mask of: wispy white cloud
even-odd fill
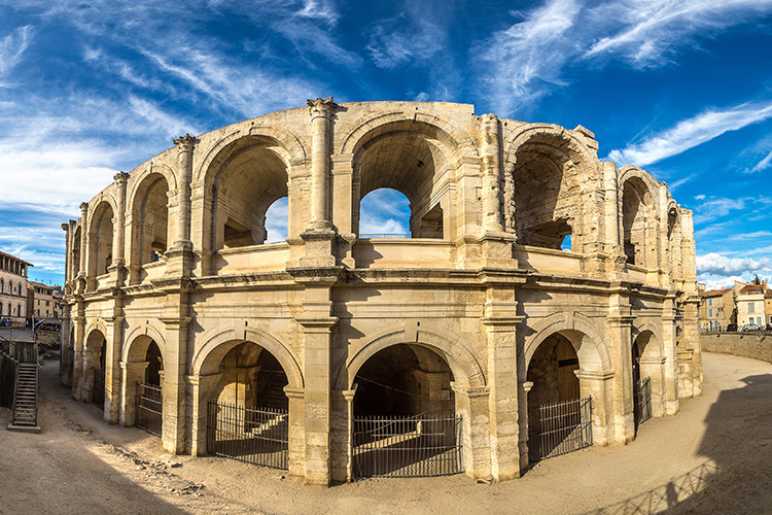
[[[751,232],[735,234],[729,237],[729,240],[735,241],[739,241],[754,240],[764,238],[772,238],[772,231],[766,230],[760,230],[758,231],[751,231]]]
[[[543,5],[527,13],[513,13],[520,19],[504,30],[499,31],[476,48],[475,53],[479,53],[482,63],[491,71],[483,76],[483,91],[492,97],[496,111],[509,113],[547,94],[550,86],[566,84],[561,78],[562,67],[576,54],[575,42],[570,37],[581,9],[581,4],[575,0],[547,0]]]
[[[131,95],[128,98],[129,105],[132,111],[150,123],[160,132],[164,134],[168,137],[172,137],[187,133],[200,134],[202,130],[180,116],[166,112],[153,102]]]
[[[267,233],[266,242],[275,242],[287,240],[288,230],[288,198],[284,197],[274,202],[267,210],[265,217],[265,226]]]
[[[760,172],[769,168],[772,167],[772,151],[768,151],[770,152],[752,167],[750,171],[753,173]]]
[[[712,198],[705,201],[695,208],[694,224],[703,224],[728,215],[730,212],[745,209],[746,205],[746,199],[742,198],[735,199],[731,198]]]
[[[749,20],[755,15],[772,7],[772,1],[768,0],[624,0],[617,2],[605,3],[591,10],[588,18],[599,27],[606,28],[609,34],[598,38],[583,55],[589,57],[610,54],[619,54],[636,66],[642,67],[662,64],[668,60],[668,54],[676,48],[688,44],[691,37],[703,34],[708,30],[713,31]]]
[[[375,65],[380,68],[391,69],[407,64],[411,64],[429,59],[442,50],[445,46],[446,36],[445,28],[435,23],[433,19],[424,17],[408,18],[404,15],[395,19],[387,20],[380,23],[373,28],[367,45],[367,49]]]
[[[410,205],[408,200],[402,193],[389,189],[377,189],[367,194],[361,201],[359,230],[361,234],[410,234]]]
[[[21,62],[23,55],[27,49],[33,36],[33,28],[29,25],[25,25],[14,30],[0,39],[0,87],[4,87],[4,80],[13,69]]]
[[[335,25],[337,22],[340,16],[334,3],[330,0],[304,0],[301,8],[296,13],[297,16],[305,18],[309,18],[315,20],[321,20],[331,25]]]
[[[609,153],[609,158],[621,164],[630,163],[641,165],[647,165],[681,153],[713,139],[727,132],[738,130],[749,125],[763,121],[772,117],[772,101],[763,103],[749,103],[741,104],[725,110],[709,110],[690,118],[678,122],[675,126],[645,138],[642,142],[629,145],[623,149],[613,150]]]

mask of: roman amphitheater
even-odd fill
[[[175,138],[174,146],[115,179],[81,208],[81,218],[63,225],[67,237],[66,292],[72,325],[66,338],[73,351],[72,392],[77,399],[98,404],[108,422],[144,428],[159,435],[164,449],[172,453],[221,456],[288,471],[313,485],[377,476],[421,476],[463,473],[475,479],[508,480],[526,473],[531,463],[592,445],[618,445],[633,441],[649,417],[676,415],[682,398],[699,395],[702,387],[692,214],[674,201],[667,187],[643,169],[598,160],[598,143],[590,130],[476,115],[472,105],[422,102],[370,102],[337,104],[330,98],[310,100],[307,106],[269,114],[197,136]],[[406,196],[410,208],[409,235],[360,234],[364,197],[385,187]],[[285,215],[286,240],[270,242],[267,218]],[[268,209],[285,200],[288,210]]]

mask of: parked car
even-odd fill
[[[760,331],[764,329],[760,326],[754,323],[744,325],[741,329],[741,332],[747,332]]]

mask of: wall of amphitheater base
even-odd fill
[[[181,347],[179,321],[158,316],[163,297],[148,295],[124,299],[122,323],[110,318],[113,300],[94,301],[87,312],[77,394],[82,400],[93,401],[96,373],[105,374],[105,420],[129,426],[137,424],[137,383],[147,383],[152,348],[161,351],[154,374],[163,391],[162,445],[168,452],[210,455],[207,438],[210,401],[248,408],[284,409],[288,412],[287,465],[289,473],[320,485],[352,478],[350,449],[353,418],[376,415],[397,416],[461,416],[464,472],[472,478],[512,479],[521,475],[529,466],[528,420],[536,404],[592,398],[592,428],[594,445],[625,444],[635,439],[631,385],[623,379],[631,373],[631,351],[617,342],[631,342],[640,348],[642,375],[651,378],[654,417],[677,412],[678,399],[674,341],[665,339],[660,318],[642,312],[620,324],[607,321],[608,294],[598,292],[519,289],[523,312],[530,313],[522,322],[511,318],[495,325],[484,323],[485,296],[479,287],[429,286],[428,282],[418,289],[391,285],[332,288],[337,320],[329,327],[304,327],[300,315],[305,308],[295,288],[194,294],[191,299],[195,316],[187,325],[186,349]],[[635,299],[636,308],[651,313],[663,310],[657,295]],[[512,300],[515,289],[505,287],[501,298]],[[664,402],[674,406],[665,413]]]
[[[701,334],[700,339],[703,351],[728,354],[760,360],[772,363],[772,334],[732,333],[717,333],[715,334]]]

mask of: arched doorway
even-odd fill
[[[461,418],[456,415],[455,400],[452,388],[453,374],[445,359],[429,348],[414,344],[396,344],[381,350],[369,358],[355,374],[354,384],[352,454],[352,473],[355,478],[380,476],[395,477],[415,477],[453,474],[463,472],[461,449]]]
[[[550,334],[537,347],[527,366],[527,414],[529,463],[567,453],[592,445],[592,402],[589,391],[584,391],[577,373],[597,367],[599,361],[594,347],[585,341],[586,337],[575,331],[564,331]],[[586,358],[584,364],[580,359],[580,355]]]
[[[93,330],[87,338],[85,349],[85,361],[86,369],[82,380],[83,382],[82,399],[92,403],[104,410],[105,398],[106,356],[106,339],[103,333],[98,330]]]
[[[287,374],[275,356],[258,344],[248,341],[236,341],[221,345],[207,357],[203,370],[216,371],[217,379],[210,391],[204,395],[207,406],[207,453],[230,458],[248,463],[287,470],[289,454],[288,442],[289,422],[288,399],[284,390],[288,383]]]

